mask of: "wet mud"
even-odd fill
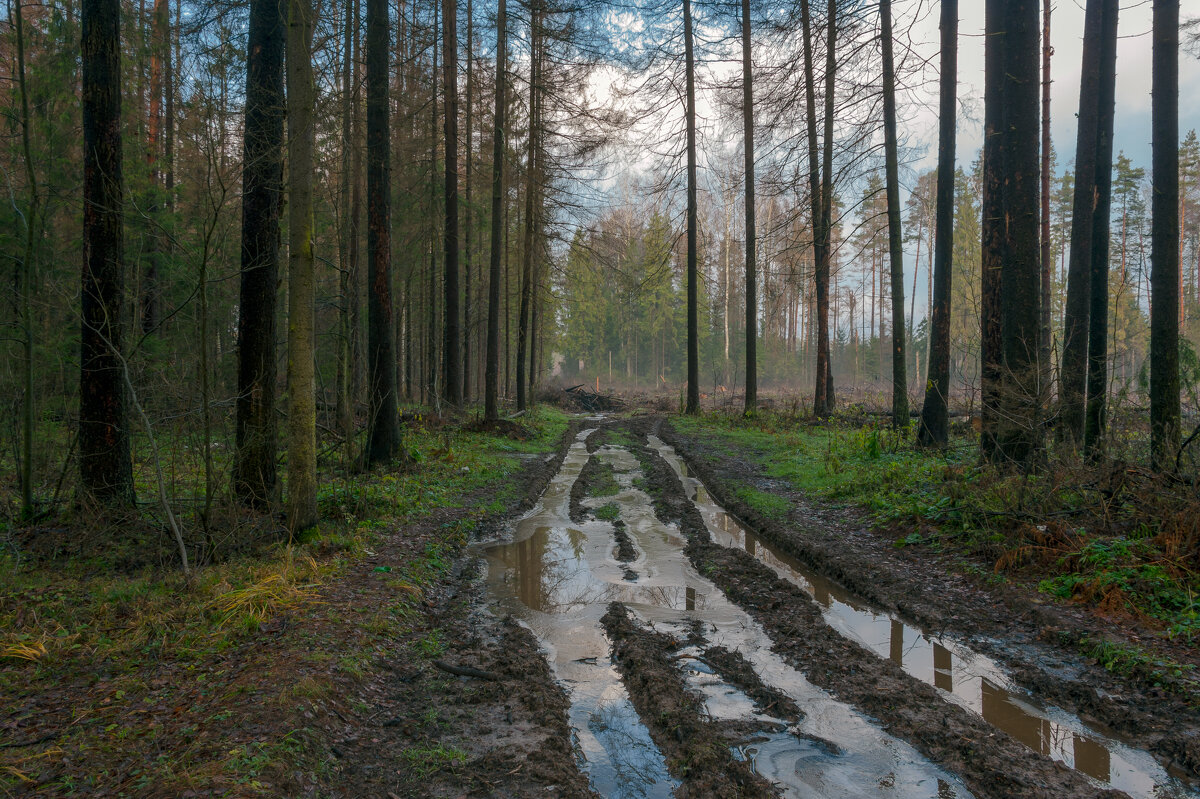
[[[926,549],[894,548],[892,538],[850,509],[814,506],[805,497],[762,475],[751,463],[726,451],[714,452],[700,442],[680,437],[669,426],[655,421],[641,423],[644,432],[657,432],[684,457],[693,476],[701,481],[699,501],[716,500],[745,524],[733,523],[723,543],[745,549],[817,597],[829,623],[868,643],[879,654],[901,653],[905,668],[948,690],[953,699],[987,715],[1031,747],[1136,796],[1198,795],[1196,781],[1200,768],[1200,713],[1158,687],[1112,674],[1073,653],[1069,644],[1081,637],[1118,641],[1135,634],[1077,608],[1043,602],[1036,592],[1018,585],[997,585],[965,576],[959,561]],[[732,487],[749,484],[784,497],[793,505],[786,523],[762,517],[738,498]],[[943,632],[970,646],[935,646],[929,639],[941,638]],[[730,521],[705,515],[715,539],[722,539],[721,525]]]
[[[671,653],[679,648],[681,641],[671,636],[648,629],[632,620],[624,605],[614,601],[600,620],[613,644],[613,656],[640,717],[648,721],[652,738],[667,758],[668,767],[685,782],[686,790],[678,792],[676,796],[726,798],[778,797],[779,793],[762,777],[754,773],[749,762],[735,758],[731,747],[742,742],[736,732],[708,719],[702,694],[688,689],[685,677],[670,659]]]
[[[532,631],[570,699],[569,722],[576,737],[578,763],[595,791],[606,796],[733,795],[712,785],[750,789],[742,769],[750,769],[789,797],[971,797],[961,780],[817,685],[773,651],[773,641],[750,612],[731,601],[684,551],[689,542],[677,525],[664,522],[646,491],[671,473],[649,474],[626,445],[609,444],[590,450],[584,430],[536,507],[515,525],[510,536],[487,547],[489,589],[497,612],[511,613]],[[648,679],[651,686],[674,684],[701,704],[682,702],[678,711],[703,719],[684,729],[675,723],[671,741],[664,741],[661,714],[644,690]],[[592,457],[611,466],[618,493],[596,497],[574,489]],[[627,564],[617,559],[616,523],[587,512],[571,521],[571,505],[590,511],[613,503],[638,555]],[[717,734],[729,754],[711,755],[700,770],[681,760],[700,756],[687,750],[693,736],[700,747]],[[630,626],[606,630],[602,619],[616,620],[613,602],[627,614]],[[628,641],[636,639],[647,647],[631,650]]]

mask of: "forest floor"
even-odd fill
[[[856,419],[819,427],[771,414],[685,418],[641,414],[571,419],[549,408],[517,428],[488,432],[428,421],[410,441],[423,460],[407,471],[329,481],[322,493],[323,530],[305,541],[208,568],[190,582],[163,580],[160,568],[33,546],[35,530],[11,539],[0,566],[0,794],[19,796],[828,796],[985,797],[1200,796],[1200,699],[1192,634],[1196,616],[1187,508],[1172,490],[1159,491],[1152,508],[1139,472],[1084,476],[1068,498],[1063,479],[987,477],[965,449],[923,454],[875,424]]]

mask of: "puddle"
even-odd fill
[[[1200,793],[1166,771],[1150,753],[1129,747],[1087,726],[1073,714],[1043,703],[1016,685],[999,664],[959,643],[925,632],[869,604],[748,531],[715,502],[698,479],[689,476],[686,465],[672,447],[651,435],[649,445],[657,450],[679,476],[688,495],[700,510],[713,541],[727,547],[742,549],[815,598],[829,627],[877,654],[900,665],[910,675],[938,688],[946,699],[978,715],[1028,747],[1085,774],[1101,786],[1119,789],[1134,797],[1150,799],[1200,797]]]
[[[958,779],[930,763],[908,744],[885,733],[852,708],[832,698],[770,651],[772,642],[754,620],[693,569],[683,551],[684,541],[676,527],[657,520],[650,498],[633,484],[640,475],[634,455],[617,446],[600,447],[595,455],[612,465],[620,491],[615,496],[586,500],[585,507],[615,503],[637,554],[629,563],[617,561],[613,523],[591,519],[579,524],[569,521],[570,489],[588,459],[585,430],[572,446],[561,468],[534,509],[514,526],[513,541],[487,547],[489,591],[502,608],[524,622],[537,637],[571,698],[570,722],[577,739],[582,768],[599,794],[617,797],[667,797],[678,786],[634,710],[612,662],[610,648],[599,621],[610,601],[620,601],[645,622],[682,629],[698,618],[710,643],[740,652],[765,682],[793,698],[807,715],[793,727],[755,712],[749,699],[728,684],[683,661],[680,665],[688,679],[706,696],[707,711],[716,718],[731,716],[764,729],[739,751],[765,778],[777,782],[789,797],[970,797]]]

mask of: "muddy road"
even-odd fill
[[[1123,734],[1063,707],[1060,694],[1042,695],[1040,682],[978,647],[963,617],[915,622],[866,598],[738,520],[719,505],[654,422],[596,419],[585,423],[538,503],[499,540],[482,543],[489,605],[497,616],[511,616],[532,633],[569,700],[568,720],[577,765],[598,795],[616,797],[721,796],[868,797],[1200,797],[1181,763],[1147,748],[1145,738]],[[989,651],[1003,650],[1003,641],[992,640]]]

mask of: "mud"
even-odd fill
[[[660,749],[654,734],[663,725],[636,693],[646,675],[628,659],[613,663],[614,648],[600,620],[616,601],[638,618],[637,629],[681,642],[684,647],[673,653],[677,676],[689,692],[701,697],[712,730],[733,743],[733,763],[743,760],[788,796],[855,797],[865,796],[970,797],[962,782],[824,691],[771,651],[772,641],[752,616],[729,600],[684,554],[685,540],[674,525],[662,523],[643,487],[653,484],[626,447],[610,444],[589,453],[584,431],[536,507],[513,528],[511,538],[488,547],[489,588],[498,612],[511,612],[533,631],[571,699],[570,724],[577,737],[579,761],[595,791],[607,796],[703,795],[717,778],[741,786],[736,767],[721,767],[724,776],[681,771],[674,748]],[[615,557],[614,524],[600,519],[569,520],[573,491],[577,505],[585,509],[613,503],[639,555],[626,566]],[[589,497],[573,490],[592,456],[610,464],[620,491],[613,496]],[[638,573],[631,582],[624,574],[629,568]]]
[[[573,799],[596,799],[576,764],[567,713],[570,703],[564,690],[557,684],[530,631],[512,619],[479,612],[483,600],[478,558],[468,554],[455,561],[454,576],[429,597],[421,622],[413,634],[433,635],[446,646],[438,658],[458,666],[491,673],[497,681],[453,676],[433,666],[432,659],[415,653],[414,641],[385,641],[366,681],[355,688],[346,713],[337,713],[336,726],[328,731],[331,770],[321,795],[355,797],[563,796]],[[558,470],[579,425],[573,425],[556,455],[532,460],[519,477],[525,485],[524,497],[507,518],[530,508]],[[426,538],[436,539],[444,518],[436,518],[415,529],[409,529],[377,553],[382,561],[401,562],[397,548],[423,545]],[[367,608],[381,600],[363,591],[351,604]]]
[[[640,717],[648,721],[653,739],[664,754],[673,773],[684,782],[685,789],[675,795],[682,797],[712,797],[719,799],[738,797],[775,797],[780,795],[766,780],[753,772],[748,761],[734,759],[731,747],[743,741],[730,740],[729,730],[707,719],[703,695],[688,689],[684,677],[670,661],[670,653],[679,648],[680,641],[668,635],[648,630],[633,621],[622,604],[613,602],[600,620],[613,644],[612,653]]]
[[[1200,770],[1200,712],[1157,686],[1129,677],[1118,677],[1074,653],[1070,645],[1085,635],[1093,640],[1138,641],[1139,631],[1114,619],[1100,618],[1077,607],[1046,603],[1031,586],[987,582],[965,575],[961,560],[922,548],[894,548],[894,535],[878,530],[854,510],[813,505],[802,495],[764,476],[747,459],[678,436],[668,424],[640,423],[646,432],[653,428],[680,453],[711,495],[769,547],[873,605],[875,611],[905,618],[920,630],[957,633],[975,652],[1002,666],[1015,684],[1083,720],[1093,730],[1120,738],[1125,745],[1152,753],[1161,768],[1190,781],[1183,788],[1192,790]],[[793,509],[785,523],[763,517],[739,499],[731,487],[749,484],[788,499]],[[1075,726],[1054,720],[1042,738],[1049,739]],[[1154,772],[1155,763],[1139,765],[1141,772]],[[1127,785],[1133,795],[1148,788]],[[1094,772],[1105,768],[1102,762],[1094,761]]]

